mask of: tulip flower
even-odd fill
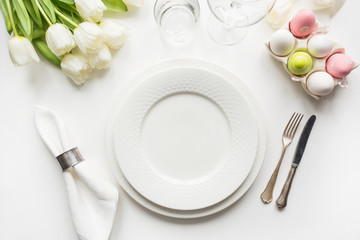
[[[102,30],[97,24],[89,22],[82,22],[74,31],[74,37],[77,44],[81,51],[87,54],[94,54],[98,52],[101,48],[103,44],[104,39]]]
[[[76,45],[74,38],[71,32],[70,31],[64,24],[57,23],[52,25],[51,25],[46,32],[46,42],[48,46],[55,55],[60,56],[70,52]]]
[[[92,68],[101,69],[105,69],[110,67],[111,60],[112,58],[109,48],[104,44],[100,51],[96,54],[92,55],[89,55],[88,60],[89,58],[89,63]]]
[[[269,14],[267,15],[266,19],[269,23],[274,29],[278,29],[284,25],[287,22],[291,15],[293,8],[293,0],[281,0],[276,2],[273,8]]]
[[[123,0],[123,2],[127,5],[131,5],[137,7],[142,7],[143,5],[143,0]]]
[[[39,62],[39,57],[30,41],[27,38],[19,36],[14,36],[16,37],[11,38],[8,43],[9,53],[12,61],[15,66],[20,66],[30,64],[37,62]]]
[[[109,19],[104,19],[99,25],[103,32],[104,38],[104,42],[111,48],[116,49],[120,48],[123,44],[127,36],[127,29],[117,21]]]
[[[83,61],[87,63],[88,63],[88,54],[86,54],[79,49],[79,47],[75,47],[71,52],[71,54],[75,55],[81,58],[82,60]]]
[[[335,15],[340,8],[342,7],[345,2],[345,0],[312,0],[312,10],[317,11],[321,11],[330,13],[331,16]]]
[[[92,22],[98,22],[101,18],[103,16],[103,12],[107,9],[103,2],[100,0],[75,0],[76,7],[80,15],[86,20]]]
[[[72,79],[75,84],[80,85],[81,85],[86,82],[86,81],[89,77],[89,73],[92,71],[88,63],[84,61],[82,57],[69,53],[64,56],[61,62],[61,68],[64,73],[70,78]]]

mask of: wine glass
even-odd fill
[[[241,41],[247,33],[247,28],[252,25],[253,25],[262,20],[271,10],[277,0],[207,0],[210,9],[212,13],[209,18],[208,27],[209,33],[214,40],[222,44],[227,45],[235,44]]]

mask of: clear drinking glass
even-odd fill
[[[277,0],[207,0],[210,9],[212,13],[209,19],[208,28],[209,33],[214,40],[222,44],[227,45],[235,44],[241,41],[247,33],[247,28],[250,26],[255,24],[260,21],[270,12],[276,1]]]
[[[200,8],[199,4],[197,0],[157,0],[154,6],[154,16],[159,26],[162,36],[167,40],[174,43],[185,43],[189,41],[194,37],[195,33],[196,24],[199,18],[200,12]]]

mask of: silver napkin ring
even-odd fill
[[[69,168],[72,167],[81,162],[84,161],[84,160],[79,151],[77,147],[74,148],[69,150],[63,153],[56,157],[63,171],[64,171]]]

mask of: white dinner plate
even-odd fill
[[[249,173],[255,159],[257,146],[257,132],[256,121],[248,104],[240,92],[231,84],[222,77],[214,73],[197,68],[179,66],[175,68],[167,69],[152,76],[140,83],[129,95],[119,110],[115,121],[114,136],[114,143],[116,156],[121,169],[129,183],[141,194],[149,200],[164,207],[181,210],[192,210],[208,207],[222,201],[234,192],[243,182]]]
[[[125,191],[136,201],[145,207],[153,211],[163,215],[180,218],[190,218],[206,216],[220,211],[229,206],[237,200],[249,189],[256,177],[261,167],[265,152],[266,142],[266,130],[262,114],[256,102],[246,87],[236,76],[216,65],[207,62],[196,60],[182,59],[184,60],[174,60],[155,65],[136,77],[132,82],[122,89],[121,94],[108,125],[107,132],[107,147],[111,161],[112,166],[117,179]],[[225,199],[214,205],[205,208],[193,210],[179,210],[167,208],[150,201],[135,190],[125,177],[119,166],[115,153],[114,142],[114,128],[119,110],[127,97],[139,84],[155,74],[161,72],[165,69],[175,68],[179,66],[197,68],[218,74],[235,86],[242,94],[251,108],[252,113],[254,114],[258,132],[258,142],[257,151],[254,164],[248,176],[243,183],[235,192]]]

